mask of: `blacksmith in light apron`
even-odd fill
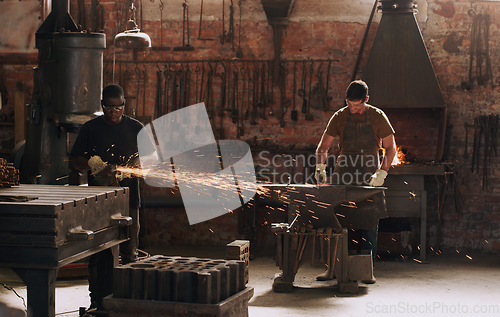
[[[380,109],[367,104],[369,97],[367,84],[359,79],[350,83],[346,92],[346,106],[335,112],[329,121],[317,148],[316,155],[317,163],[315,176],[318,183],[324,183],[356,185],[382,186],[396,154],[395,132],[384,112]],[[377,247],[377,237],[378,225],[372,225],[378,223],[376,219],[388,217],[383,192],[363,202],[357,204],[355,209],[342,206],[335,212],[342,215],[338,220],[344,228],[361,230],[361,253],[370,253],[375,259]],[[326,167],[328,152],[336,137],[339,137],[340,154],[335,159],[335,166],[333,174],[327,180]],[[366,208],[372,209],[371,217],[359,217],[359,210],[366,210]],[[325,274],[318,276],[318,280],[324,280],[329,275],[326,271]],[[375,283],[375,277],[370,280],[361,282],[368,283]],[[381,159],[379,154],[382,147],[385,150]]]

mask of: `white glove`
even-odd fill
[[[326,164],[317,164],[316,167],[315,176],[317,183],[325,183],[326,181]]]
[[[91,174],[94,175],[98,174],[100,172],[106,168],[107,164],[103,161],[102,161],[101,157],[96,155],[97,156],[93,156],[88,160],[88,164],[91,169]]]
[[[380,169],[379,169],[371,176],[369,185],[372,186],[382,186],[387,175],[388,174],[387,171]]]

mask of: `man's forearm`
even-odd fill
[[[330,136],[324,133],[317,147],[316,152],[316,164],[326,164],[328,153],[328,151],[332,143],[333,143],[334,137]]]
[[[386,171],[388,171],[391,166],[392,163],[396,154],[396,148],[394,147],[390,147],[386,149],[385,154],[382,160],[382,164],[380,168]]]

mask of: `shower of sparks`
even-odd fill
[[[470,260],[472,260],[472,257],[468,255],[466,255],[466,259],[467,258]]]
[[[222,190],[227,190],[232,192],[234,184],[234,176],[230,174],[206,173],[198,172],[183,171],[175,170],[175,178],[188,182],[192,188],[205,188],[207,191],[211,188],[216,188]],[[174,179],[174,175],[171,168],[170,164],[157,168],[146,169],[118,166],[117,171],[127,175],[131,175],[137,177],[146,177],[154,179],[157,182],[164,182],[164,184],[171,184]],[[255,188],[255,184],[251,182],[247,182],[239,179],[238,184],[241,190],[251,190]]]
[[[423,262],[419,260],[414,258],[413,260],[418,263],[422,263]]]
[[[210,227],[209,230],[211,233],[215,233],[214,232]]]
[[[342,204],[340,205],[346,207],[351,208],[357,208],[357,206],[355,202],[350,202],[352,201],[348,202],[348,204]]]

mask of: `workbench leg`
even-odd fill
[[[14,269],[18,276],[23,280],[27,287],[27,298],[28,316],[33,317],[55,317],[55,285],[58,269]]]
[[[119,256],[120,254],[119,249],[119,245],[117,245],[110,247],[110,248],[113,258],[113,267],[117,267],[119,264]]]
[[[427,203],[427,198],[426,191],[422,191],[421,194],[421,213],[420,234],[420,261],[424,262],[425,260],[426,262],[426,243],[427,215],[427,206],[426,201]]]

